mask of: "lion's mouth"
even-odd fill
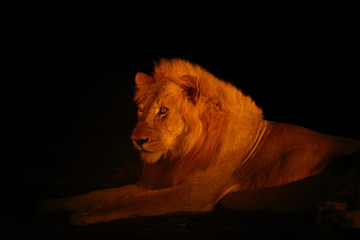
[[[161,142],[158,140],[154,140],[156,141],[145,142],[141,144],[138,144],[134,142],[134,145],[136,149],[142,152],[151,153],[155,153],[161,151],[162,151],[163,148]]]

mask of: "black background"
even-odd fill
[[[2,135],[1,154],[1,183],[6,196],[2,199],[5,215],[1,220],[7,237],[23,232],[35,238],[43,231],[44,224],[50,229],[46,236],[65,230],[66,236],[100,234],[104,229],[114,235],[118,235],[112,229],[119,226],[130,235],[138,233],[135,224],[147,226],[149,232],[140,234],[146,236],[161,232],[159,226],[169,229],[187,220],[190,227],[181,232],[208,232],[206,223],[216,227],[219,221],[226,221],[223,215],[213,216],[199,228],[194,225],[199,219],[146,219],[136,223],[122,222],[99,229],[77,230],[60,224],[66,219],[56,220],[52,217],[45,218],[34,213],[36,202],[46,198],[77,194],[100,188],[126,184],[137,179],[139,162],[129,140],[130,132],[136,122],[136,107],[132,102],[135,73],[139,71],[151,73],[153,65],[152,61],[161,58],[181,57],[199,64],[219,78],[231,82],[248,95],[264,110],[265,119],[296,124],[325,133],[360,139],[359,118],[359,93],[358,40],[354,25],[354,15],[346,10],[332,11],[320,8],[315,11],[288,11],[281,15],[270,12],[263,16],[255,10],[251,14],[244,16],[245,10],[224,19],[212,12],[205,18],[195,21],[193,13],[147,15],[138,22],[138,15],[144,16],[136,8],[128,10],[120,9],[118,13],[109,13],[110,17],[100,17],[99,12],[94,10],[83,16],[85,9],[74,11],[71,18],[65,12],[55,13],[49,8],[44,15],[31,12],[23,18],[13,13],[3,26],[1,98]],[[259,217],[249,216],[256,227],[239,230],[238,234],[259,232],[271,225],[280,236],[287,237],[291,234],[280,227],[288,217],[292,219],[289,224],[291,230],[298,224],[309,232],[313,230],[302,217],[297,218],[292,215],[272,218],[265,214]],[[103,177],[108,173],[115,175],[114,169],[120,169],[119,178]],[[214,231],[220,234],[227,226],[219,226]],[[232,233],[238,231],[231,224]],[[237,217],[232,214],[227,220]]]

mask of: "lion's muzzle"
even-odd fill
[[[142,147],[142,145],[150,140],[148,139],[150,138],[147,138],[143,139],[133,139],[131,140],[135,143],[133,144],[137,144],[141,149]]]

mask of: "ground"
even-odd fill
[[[94,77],[91,71],[85,69],[81,75],[72,76],[83,80],[75,81],[76,86],[70,81],[60,88],[65,89],[66,94],[55,100],[49,92],[46,96],[52,100],[52,104],[44,104],[42,99],[37,99],[29,103],[24,102],[26,109],[22,107],[22,113],[17,115],[6,134],[6,141],[2,145],[2,159],[0,167],[1,200],[0,239],[105,239],[110,238],[143,239],[219,239],[225,236],[231,239],[360,239],[360,230],[348,229],[336,226],[317,226],[312,213],[230,212],[224,209],[217,209],[212,213],[171,216],[149,217],[139,217],[81,227],[72,226],[67,222],[68,214],[40,214],[35,211],[37,202],[46,199],[85,193],[92,190],[119,186],[135,182],[141,171],[140,160],[129,139],[131,130],[136,122],[136,106],[132,103],[133,81],[132,75],[115,69],[107,69]],[[89,77],[103,79],[99,82],[86,82]],[[43,104],[41,108],[35,106],[39,101]],[[61,90],[56,90],[57,98]],[[85,91],[81,86],[86,85]]]

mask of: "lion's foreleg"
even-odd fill
[[[80,210],[87,209],[95,205],[101,205],[107,202],[125,195],[130,194],[144,190],[137,185],[133,184],[132,185],[128,185],[121,187],[108,189],[104,189],[95,191],[82,195],[75,196],[71,197],[67,197],[55,200],[48,200],[41,203],[39,207],[41,211],[46,211],[55,212],[64,211],[75,212]]]
[[[136,216],[154,216],[180,212],[198,212],[211,211],[216,204],[215,200],[208,199],[206,195],[202,195],[201,192],[193,193],[195,192],[190,192],[178,187],[173,187],[164,189],[147,191],[128,195],[108,203],[105,205],[99,205],[84,211],[79,211],[70,218],[70,222],[75,225],[83,225],[95,223],[113,221],[111,220]]]

